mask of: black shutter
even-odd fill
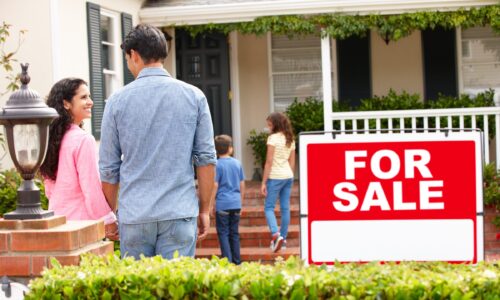
[[[370,34],[364,37],[352,37],[342,40],[337,40],[337,58],[338,72],[339,102],[355,107],[360,105],[360,99],[371,98],[371,73],[370,50]]]
[[[425,95],[424,96],[426,100],[437,99],[439,94],[456,97],[458,93],[457,66],[456,61],[456,42],[455,29],[434,28],[436,29],[422,31],[422,43],[423,51]]]
[[[133,29],[132,17],[130,14],[122,13],[121,15],[122,37],[122,41],[124,40],[126,35]],[[132,75],[127,66],[127,64],[124,51],[123,53],[123,65],[124,85],[125,85],[133,81],[134,79],[133,75]]]
[[[95,138],[100,140],[102,118],[104,109],[105,88],[104,83],[102,61],[102,52],[100,24],[100,6],[93,3],[87,2],[87,22],[88,34],[89,56],[90,89],[93,102],[92,113],[92,131]]]

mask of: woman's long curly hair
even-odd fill
[[[73,119],[69,111],[66,110],[64,106],[64,100],[71,102],[76,93],[76,92],[81,85],[87,85],[87,82],[78,78],[66,78],[57,82],[52,88],[47,99],[47,105],[55,109],[59,115],[51,124],[49,130],[49,139],[46,157],[40,168],[41,176],[55,180],[57,176],[59,157],[59,153],[62,140],[66,132],[71,126]]]
[[[266,120],[270,122],[272,125],[272,133],[276,133],[280,132],[284,134],[286,139],[286,146],[289,148],[294,140],[294,136],[293,129],[291,125],[290,121],[287,116],[282,113],[278,112],[273,112],[268,116]]]

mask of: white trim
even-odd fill
[[[270,113],[274,112],[274,85],[273,78],[272,57],[272,34],[268,31],[266,36],[267,40],[268,67],[269,95],[269,111]]]
[[[120,13],[102,8],[101,7],[100,13],[102,16],[109,17],[111,21],[111,37],[112,41],[102,41],[101,39],[101,44],[109,45],[112,52],[112,57],[114,61],[110,62],[112,65],[112,69],[107,69],[103,68],[103,74],[113,76],[111,77],[112,85],[111,90],[115,91],[120,88],[123,84],[123,70],[124,66],[123,66],[121,50],[119,46],[121,42],[121,26]]]
[[[171,76],[174,78],[177,78],[177,71],[176,67],[177,63],[176,58],[176,33],[175,28],[172,28],[168,30],[170,35],[171,35],[172,39],[170,42],[171,43],[170,46],[169,53],[167,53],[172,59],[172,68],[171,72],[172,72]]]
[[[60,33],[59,29],[60,29],[59,9],[58,0],[50,0],[50,21],[51,29],[52,63],[52,78],[54,82],[58,81],[60,78],[60,59],[61,55],[60,48],[61,50],[60,37]]]
[[[332,90],[331,86],[332,82],[331,70],[331,50],[330,37],[327,33],[325,36],[321,38],[321,48],[322,70],[322,76],[323,98],[324,120],[324,131],[332,131],[333,127],[332,122],[330,116],[332,112]]]
[[[459,95],[463,93],[464,89],[463,78],[463,69],[462,71],[463,66],[462,59],[462,37],[461,39],[462,32],[461,27],[457,27],[455,30],[456,34],[456,59],[457,73],[458,89]]]
[[[235,31],[229,33],[229,41],[230,71],[230,78],[232,97],[231,101],[232,133],[233,137],[234,157],[240,161],[242,161],[242,146],[241,139],[242,135],[241,130],[240,103],[239,73],[238,52],[238,33]]]
[[[337,52],[336,39],[331,39],[331,61],[333,74],[334,78],[332,79],[333,81],[333,85],[332,96],[333,100],[338,101],[339,101],[339,97],[338,95],[339,91],[338,87],[339,81],[339,77],[337,59]]]
[[[448,11],[466,7],[474,7],[499,4],[497,0],[408,0],[404,1],[398,0],[311,0],[307,1],[299,0],[271,0],[255,2],[239,2],[223,4],[168,6],[142,8],[139,12],[140,22],[149,23],[156,26],[167,26],[185,24],[191,24],[224,23],[250,21],[262,16],[304,14],[336,13],[353,14],[369,14],[373,13],[386,14],[397,14],[425,10],[435,10]]]

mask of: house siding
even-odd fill
[[[398,92],[405,91],[411,93],[417,93],[422,97],[424,92],[422,57],[422,48],[420,31],[415,31],[409,36],[401,39],[396,42],[392,41],[388,44],[379,36],[377,32],[371,31],[371,38],[372,89],[372,94],[379,96],[386,95],[391,88]]]
[[[238,34],[238,47],[240,94],[240,105],[241,135],[243,164],[246,178],[251,180],[254,168],[252,151],[250,146],[246,145],[250,130],[255,129],[260,132],[266,125],[265,119],[269,113],[270,103],[270,79],[268,69],[268,64],[267,41],[266,37],[258,37],[251,35],[244,35]]]

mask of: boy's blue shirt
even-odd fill
[[[218,184],[218,188],[216,196],[216,211],[235,209],[241,209],[240,181],[244,180],[243,170],[240,162],[232,157],[218,158],[216,169],[216,181]]]

